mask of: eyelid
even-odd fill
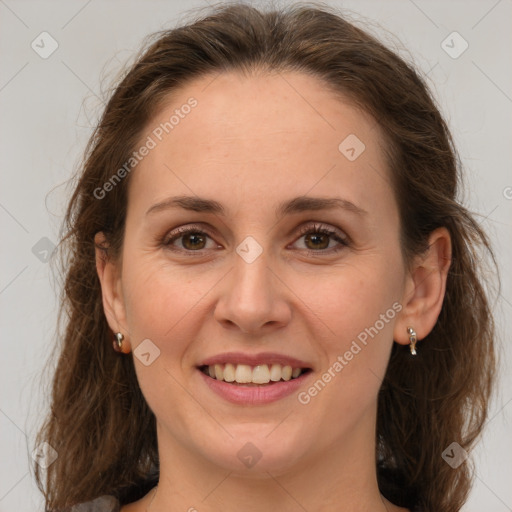
[[[307,256],[318,257],[328,257],[338,253],[344,249],[351,246],[352,244],[350,237],[343,231],[331,225],[316,221],[312,221],[302,226],[299,231],[300,236],[293,242],[293,244],[297,242],[297,240],[310,233],[319,233],[328,235],[330,239],[336,241],[337,245],[328,249],[322,250],[303,249],[299,252],[306,252]]]
[[[302,252],[306,251],[308,254],[317,255],[328,255],[336,252],[351,244],[351,239],[345,232],[333,226],[317,221],[311,221],[299,227],[298,232],[299,236],[292,241],[292,245],[300,238],[305,235],[311,233],[322,233],[329,236],[338,242],[338,247],[322,250],[301,249]],[[178,227],[165,235],[161,243],[166,247],[172,247],[171,243],[178,239],[182,236],[190,232],[197,234],[202,234],[207,236],[213,240],[212,230],[200,223],[196,223]],[[173,248],[172,250],[190,255],[201,255],[209,249],[202,249],[195,251],[178,248]]]
[[[200,224],[191,224],[179,227],[172,230],[165,235],[162,240],[162,244],[166,246],[170,246],[170,243],[191,232],[193,233],[206,235],[213,240],[214,235],[212,230],[199,223]],[[185,251],[190,253],[192,252],[201,253],[204,249],[203,250],[193,251]]]
[[[312,232],[316,232],[329,234],[336,235],[341,239],[348,244],[350,241],[350,239],[346,233],[338,228],[330,225],[319,222],[311,221],[313,222],[307,224],[300,227],[299,232],[302,236],[305,234]]]

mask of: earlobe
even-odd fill
[[[444,226],[433,231],[429,238],[429,247],[425,253],[418,256],[407,278],[403,299],[403,309],[395,324],[394,339],[399,344],[410,344],[409,328],[413,328],[417,336],[417,341],[425,338],[431,331],[436,323],[441,311],[446,289],[447,276],[451,262],[451,238],[449,232]]]
[[[127,330],[126,326],[125,311],[122,294],[121,295],[118,267],[115,262],[109,257],[108,250],[108,243],[103,232],[97,232],[94,240],[95,246],[96,268],[101,287],[103,307],[106,318],[110,328],[115,333],[123,333],[123,338],[122,347],[119,351],[126,353],[130,353],[130,343],[126,335]]]

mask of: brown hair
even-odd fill
[[[94,234],[103,230],[109,242],[108,257],[115,258],[122,244],[130,174],[100,200],[94,194],[128,160],[149,121],[168,94],[197,76],[229,70],[299,71],[313,75],[374,117],[385,135],[389,168],[401,217],[402,248],[405,262],[426,249],[430,232],[444,225],[451,235],[453,255],[441,314],[431,333],[420,343],[418,356],[411,358],[407,348],[395,343],[378,399],[376,462],[378,481],[382,494],[397,505],[439,512],[457,512],[466,500],[474,477],[468,461],[454,470],[442,459],[442,451],[455,441],[468,452],[482,431],[495,378],[494,325],[482,277],[481,248],[494,259],[487,237],[471,215],[458,201],[461,166],[447,126],[424,82],[412,66],[330,7],[300,4],[265,12],[246,5],[223,5],[187,25],[157,34],[115,89],[88,144],[83,165],[67,211],[61,244],[65,274],[61,314],[66,324],[53,381],[51,411],[36,440],[49,442],[59,456],[48,468],[44,485],[40,466],[34,465],[37,484],[45,495],[47,510],[54,511],[107,493],[117,496],[123,505],[142,496],[158,476],[158,457],[155,419],[139,388],[132,357],[121,357],[111,349],[113,337],[104,314],[95,263]]]

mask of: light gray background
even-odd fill
[[[40,384],[40,374],[47,355],[53,351],[53,335],[56,318],[56,293],[51,284],[50,266],[44,262],[46,237],[55,244],[68,190],[64,185],[76,166],[102,106],[101,91],[139,47],[144,35],[176,24],[189,7],[207,7],[206,1],[28,1],[0,0],[0,130],[1,179],[0,198],[1,247],[0,300],[1,351],[0,456],[0,512],[43,510],[42,500],[28,468],[34,435],[49,397]],[[511,222],[512,204],[511,146],[512,78],[512,4],[510,0],[468,1],[328,1],[371,20],[368,28],[424,70],[449,123],[467,171],[466,202],[493,239],[501,267],[503,290],[494,307],[503,346],[500,390],[494,402],[483,440],[474,452],[477,469],[475,485],[465,511],[503,512],[512,510],[512,442],[511,437],[512,389],[510,332],[512,311],[510,256],[512,252]],[[455,60],[444,51],[440,43],[457,30],[470,46]],[[30,46],[46,30],[60,45],[53,54],[44,60]]]

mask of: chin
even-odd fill
[[[236,428],[232,427],[226,428],[234,437],[226,435],[221,439],[209,439],[203,449],[203,456],[208,459],[214,464],[241,476],[268,478],[268,472],[275,476],[289,472],[306,454],[308,444],[303,429],[301,437],[297,435],[302,430],[290,431],[289,426],[280,425],[277,421],[272,426],[252,423],[248,424],[239,424]]]

